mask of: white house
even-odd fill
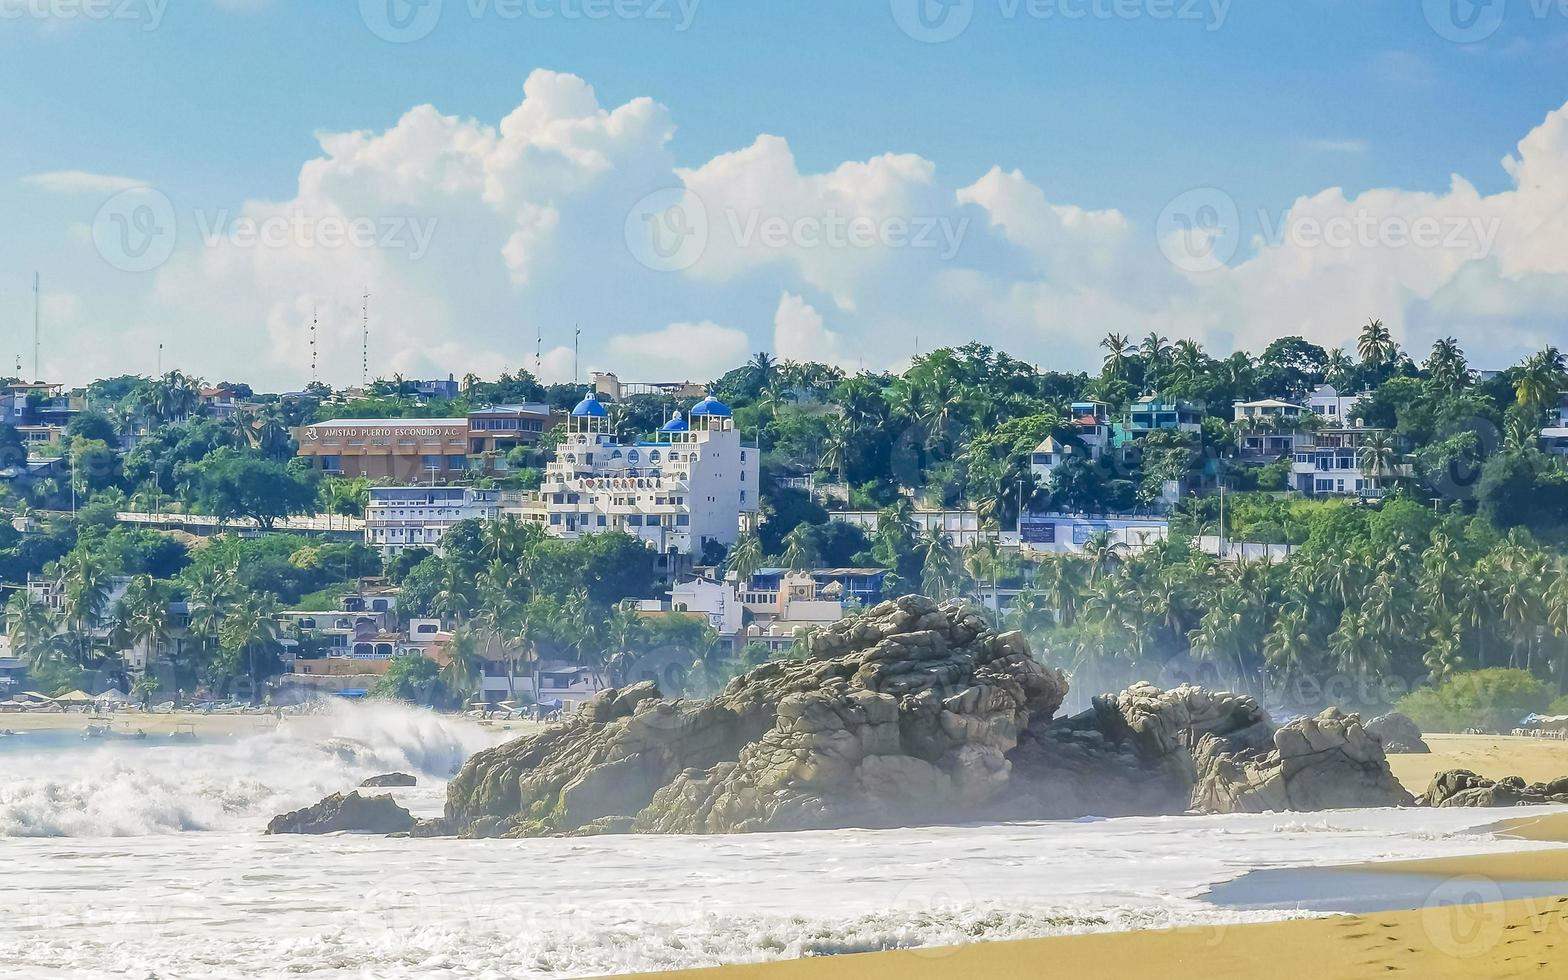
[[[1366,395],[1344,396],[1332,385],[1324,384],[1314,391],[1308,400],[1307,408],[1331,424],[1348,425],[1353,423],[1355,405]]]
[[[498,515],[501,505],[500,491],[458,487],[375,487],[370,489],[365,522],[365,543],[390,555],[409,547],[422,547],[435,550],[452,526],[466,519],[491,520]]]
[[[660,556],[660,570],[673,570],[679,557],[698,558],[708,543],[732,546],[759,510],[759,452],[742,441],[729,407],[710,397],[693,407],[688,420],[676,412],[652,441],[624,442],[613,432],[604,406],[591,393],[573,411],[565,434],[538,490],[511,508],[524,519],[543,524],[551,535],[568,539],[612,530],[635,536]]]
[[[1072,453],[1071,447],[1065,446],[1052,436],[1048,436],[1033,451],[1030,456],[1030,471],[1042,487],[1048,486],[1055,471]]]
[[[1242,458],[1255,461],[1270,460],[1293,454],[1297,442],[1301,435],[1295,428],[1309,412],[1303,406],[1279,400],[1270,399],[1237,403],[1234,406],[1234,421],[1239,433],[1239,449]]]

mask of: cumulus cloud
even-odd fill
[[[154,274],[118,278],[141,289],[128,301],[102,299],[89,289],[61,337],[83,352],[74,370],[113,373],[147,337],[166,338],[182,365],[205,375],[250,378],[263,386],[296,387],[308,378],[310,323],[318,316],[322,376],[334,384],[360,379],[363,291],[370,291],[370,373],[438,376],[534,367],[536,336],[544,333],[546,379],[571,380],[573,324],[585,328],[581,364],[635,380],[713,377],[771,343],[780,357],[888,367],[920,349],[981,339],[1049,368],[1092,369],[1105,331],[1195,338],[1220,353],[1295,332],[1330,346],[1344,343],[1373,315],[1415,347],[1447,332],[1471,340],[1476,361],[1496,367],[1561,332],[1568,270],[1568,108],[1551,113],[1502,163],[1510,188],[1489,196],[1458,175],[1441,190],[1309,188],[1286,208],[1253,215],[1217,189],[1204,190],[1193,213],[1141,216],[1059,200],[1018,169],[949,176],[918,155],[889,153],[812,172],[802,168],[785,138],[763,134],[739,149],[682,167],[670,153],[674,114],[649,98],[604,107],[586,80],[540,70],[527,78],[518,107],[495,124],[415,106],[387,130],[320,134],[320,155],[304,163],[290,198],[205,206],[166,186],[181,232],[174,258]],[[682,232],[701,233],[686,262],[654,263],[630,241],[641,209],[662,193],[681,205]],[[1221,249],[1202,269],[1171,261],[1161,239]],[[93,175],[31,177],[47,188],[88,187]],[[62,225],[90,219],[97,201],[62,212]]]
[[[613,370],[620,365],[618,373],[626,380],[641,379],[647,381],[708,381],[743,363],[749,355],[749,340],[743,331],[705,321],[698,323],[675,323],[657,331],[634,334],[618,334],[609,338],[603,357],[609,362],[600,369]]]

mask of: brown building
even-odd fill
[[[552,423],[549,407],[542,405],[501,406],[477,411],[465,418],[337,420],[300,427],[295,433],[300,455],[310,460],[312,468],[329,475],[351,478],[363,477],[380,484],[446,483],[471,472],[505,472],[507,452],[518,446],[536,444]]]
[[[310,459],[312,468],[327,474],[352,478],[364,477],[376,482],[395,483],[444,482],[468,470],[468,419],[452,419],[406,419],[336,420],[301,427],[296,433],[300,456]]]

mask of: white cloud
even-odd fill
[[[1458,175],[1437,191],[1313,189],[1263,222],[1265,232],[1212,272],[1187,274],[1165,259],[1153,218],[1058,201],[1017,169],[948,178],[918,155],[887,154],[806,172],[784,138],[763,135],[742,148],[682,169],[671,156],[672,112],[644,97],[609,108],[576,76],[538,70],[527,78],[518,107],[496,125],[415,106],[388,130],[321,134],[321,156],[304,163],[288,200],[251,201],[202,213],[203,222],[369,220],[374,227],[435,222],[427,255],[379,238],[374,247],[326,247],[289,236],[273,247],[246,247],[227,235],[204,245],[186,209],[176,258],[151,277],[117,275],[111,282],[141,292],[127,298],[79,284],[80,307],[57,341],[77,352],[72,371],[110,374],[141,363],[148,339],[168,340],[172,362],[207,376],[251,379],[260,386],[293,389],[308,379],[310,319],[319,310],[322,377],[340,385],[360,378],[361,290],[371,290],[371,375],[435,375],[534,368],[536,331],[543,326],[547,380],[572,379],[571,324],[585,327],[581,366],[615,371],[626,380],[711,379],[771,342],[779,356],[885,367],[920,349],[981,339],[1049,368],[1082,369],[1098,364],[1097,341],[1108,331],[1196,338],[1222,353],[1236,343],[1254,349],[1285,332],[1340,346],[1372,315],[1415,346],[1449,332],[1470,343],[1476,362],[1496,367],[1561,332],[1568,286],[1568,107],[1550,114],[1502,163],[1511,188],[1488,196]],[[699,259],[680,272],[661,272],[639,264],[626,240],[628,215],[652,193],[673,187],[704,203],[709,236]],[[933,248],[909,241],[827,242],[810,236],[853,221],[880,232],[924,221],[936,230]],[[60,223],[69,228],[92,214],[94,203],[62,201]],[[35,175],[40,187],[88,187],[93,175]],[[1436,226],[1443,240],[1424,246],[1409,243],[1415,225]],[[765,219],[784,230],[777,242],[757,236]],[[92,235],[74,235],[90,266]],[[1333,228],[1350,232],[1343,242],[1324,241]]]
[[[800,296],[786,292],[781,296],[774,320],[773,349],[779,359],[803,362],[813,361],[849,367],[845,361],[841,339],[837,334],[827,329],[821,314]]]
[[[42,173],[21,177],[23,183],[51,193],[66,194],[90,193],[107,195],[134,188],[147,186],[147,182],[126,177],[99,174],[75,170]]]
[[[628,381],[710,381],[747,360],[750,351],[748,336],[742,331],[705,321],[698,323],[674,323],[660,330],[641,334],[618,334],[611,337],[605,346],[604,357],[607,363],[594,369],[615,371]]]

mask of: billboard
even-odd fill
[[[1020,531],[1021,541],[1025,544],[1055,544],[1057,540],[1056,530],[1057,526],[1054,520],[1025,517],[1020,520]]]

